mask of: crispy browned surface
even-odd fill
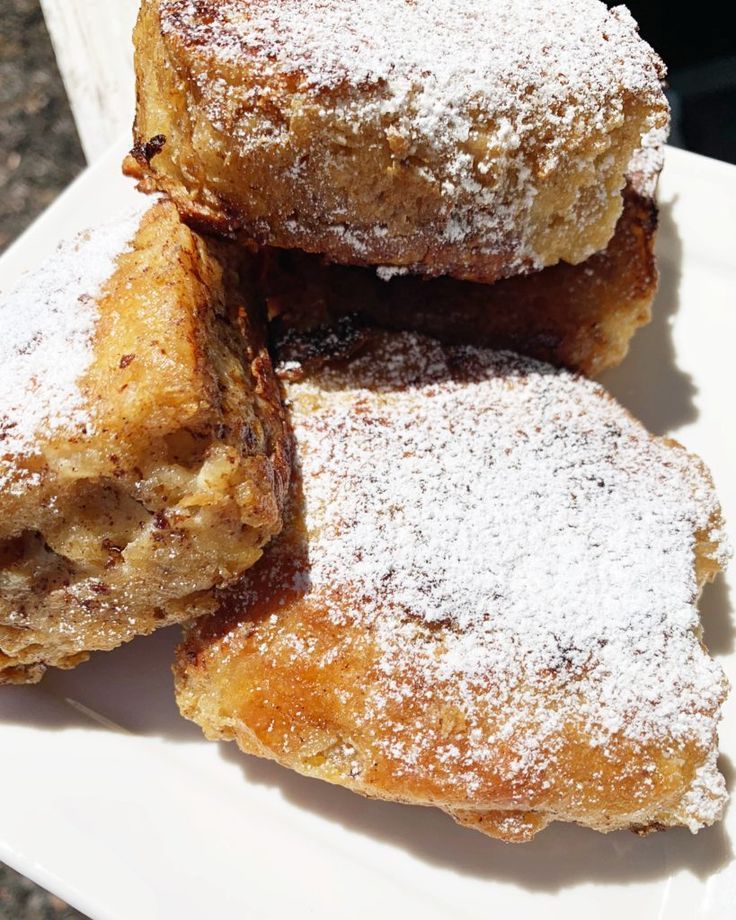
[[[534,172],[536,193],[527,228],[511,227],[492,240],[481,233],[459,241],[447,235],[446,185],[457,188],[451,165],[426,153],[411,153],[411,142],[398,135],[390,119],[357,121],[346,130],[343,106],[359,113],[364,104],[367,112],[380,88],[343,86],[305,92],[297,76],[279,72],[279,64],[248,45],[246,28],[236,58],[218,58],[217,26],[230,16],[248,23],[242,3],[196,4],[198,29],[190,32],[176,3],[145,0],[136,29],[137,108],[134,150],[127,169],[145,178],[144,187],[165,190],[192,225],[240,235],[263,244],[325,254],[330,260],[349,264],[403,266],[421,275],[448,275],[486,283],[530,269],[531,258],[515,252],[520,238],[529,236],[537,266],[579,262],[607,245],[622,209],[620,193],[626,169],[651,117],[663,126],[667,119],[665,97],[624,92],[618,117],[603,128],[600,112],[587,112],[573,141],[552,173],[543,169],[547,141],[541,136],[535,139],[524,168]],[[504,179],[506,150],[496,151],[481,122],[468,142],[468,156],[492,161],[488,172],[484,160],[473,177],[490,188],[500,182],[498,209],[516,210],[522,198],[513,169]],[[472,214],[479,205],[475,191],[462,192],[458,206]]]
[[[263,338],[264,326],[246,288],[241,288],[241,253],[229,244],[207,243],[182,225],[172,204],[155,205],[144,218],[131,252],[124,254],[100,298],[93,361],[80,387],[96,423],[93,435],[72,434],[64,429],[38,442],[34,456],[16,459],[15,484],[0,495],[0,682],[39,680],[47,666],[71,667],[85,659],[89,650],[112,648],[134,636],[212,609],[211,587],[229,582],[259,558],[263,544],[280,529],[282,503],[289,479],[290,459],[279,394]]]
[[[333,614],[343,598],[347,611],[352,589],[348,582],[333,584],[327,593],[304,584],[313,551],[305,528],[303,489],[297,476],[292,479],[291,518],[284,531],[246,578],[245,592],[224,593],[218,614],[194,622],[178,650],[175,668],[177,698],[182,714],[200,725],[209,739],[234,740],[244,752],[271,759],[301,773],[344,786],[366,796],[440,807],[462,824],[507,841],[526,841],[552,821],[571,821],[602,831],[630,828],[640,833],[686,822],[684,800],[701,769],[715,770],[713,747],[706,751],[699,743],[637,742],[614,736],[602,746],[573,718],[554,742],[554,755],[545,746],[526,770],[517,771],[521,754],[513,738],[493,748],[492,756],[475,760],[470,736],[491,737],[504,719],[504,703],[485,706],[477,722],[456,706],[456,686],[428,684],[413,664],[416,652],[410,638],[398,660],[386,658],[376,626]],[[323,389],[311,387],[302,395],[286,391],[303,417],[338,402],[345,395],[332,376]],[[694,534],[696,579],[701,585],[719,572],[718,549],[703,533]],[[441,647],[446,624],[433,624],[428,639]],[[371,354],[373,336],[363,339],[360,354]],[[383,397],[388,403],[402,397],[390,387]],[[345,374],[345,393],[357,383]],[[715,726],[715,710],[703,714]],[[665,443],[674,452],[683,449],[672,441]],[[419,736],[435,740],[414,746]],[[385,701],[376,713],[374,699]],[[406,760],[404,751],[420,751]],[[391,618],[389,597],[384,615]]]
[[[561,263],[538,272],[485,285],[445,278],[424,280],[416,277],[398,277],[384,283],[372,269],[327,265],[318,257],[294,251],[264,250],[262,280],[280,351],[286,359],[304,337],[291,335],[349,316],[385,327],[423,332],[450,344],[466,343],[513,350],[594,376],[623,360],[634,332],[650,320],[650,308],[658,285],[654,249],[658,213],[653,199],[638,194],[630,183],[624,195],[624,210],[609,246],[578,266]]]
[[[210,740],[234,740],[243,752],[268,758],[301,773],[340,785],[367,796],[442,808],[462,824],[510,842],[526,842],[552,821],[573,821],[603,832],[628,828],[636,830],[682,824],[678,807],[705,755],[696,744],[671,752],[662,746],[591,747],[584,732],[571,727],[560,743],[554,772],[528,776],[515,787],[504,777],[510,762],[519,755],[512,746],[481,767],[483,781],[469,798],[451,769],[443,766],[439,752],[407,767],[400,754],[388,756],[381,725],[406,725],[407,743],[418,726],[439,730],[442,744],[464,749],[462,716],[442,704],[443,687],[428,687],[410,673],[411,649],[401,671],[388,671],[372,632],[348,623],[337,627],[316,598],[273,589],[274,575],[282,574],[307,548],[294,525],[257,565],[256,602],[246,609],[227,605],[216,615],[197,621],[179,650],[175,670],[178,702],[183,715],[199,724]],[[400,707],[389,706],[378,721],[365,720],[369,692],[397,680],[407,690]],[[499,714],[488,710],[486,731],[493,731]],[[310,648],[310,656],[294,655],[294,648]],[[525,801],[522,810],[511,805],[518,799]]]

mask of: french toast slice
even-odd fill
[[[450,344],[467,344],[508,349],[594,376],[623,361],[636,330],[649,321],[658,278],[654,249],[658,212],[653,196],[658,167],[654,172],[630,177],[624,192],[624,208],[608,247],[576,266],[562,263],[529,274],[501,280],[491,285],[460,281],[450,278],[425,279],[403,274],[384,281],[373,269],[326,264],[320,257],[292,250],[263,249],[261,253],[261,285],[282,351],[304,347],[310,330],[333,326],[348,317],[360,324],[420,332]]]
[[[91,650],[107,649],[166,624],[213,609],[212,588],[232,581],[260,557],[262,546],[280,529],[291,461],[279,394],[264,339],[265,322],[247,291],[247,265],[238,246],[202,239],[181,223],[173,204],[142,198],[136,213],[68,244],[0,303],[3,329],[0,387],[0,682],[36,682],[48,666],[70,667],[85,659]]]
[[[167,191],[189,222],[267,245],[323,254],[331,261],[488,283],[565,261],[576,264],[606,247],[622,209],[621,191],[630,159],[651,132],[665,130],[670,115],[662,87],[664,64],[644,41],[626,7],[610,9],[595,0],[414,0],[218,0],[143,0],[135,34],[137,87],[135,146],[128,167],[144,177],[145,188]]]
[[[599,386],[582,377],[508,352],[442,345],[416,334],[366,331],[341,352],[329,338],[311,365],[281,364],[294,435],[296,460],[287,526],[256,566],[220,597],[220,611],[190,625],[176,656],[175,673],[178,707],[212,739],[234,740],[242,750],[371,797],[437,807],[466,825],[507,841],[525,841],[552,821],[574,822],[602,832],[628,828],[640,833],[682,824],[694,831],[719,819],[727,794],[716,765],[718,717],[727,690],[725,677],[702,643],[697,601],[702,584],[713,578],[726,562],[719,507],[708,472],[700,461],[671,440],[653,437]]]

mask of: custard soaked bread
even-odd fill
[[[175,670],[179,706],[211,739],[234,739],[243,750],[373,797],[440,807],[461,822],[507,840],[526,840],[551,821],[572,821],[602,831],[687,825],[692,831],[719,818],[725,799],[724,781],[716,769],[716,723],[726,688],[724,675],[703,646],[696,604],[700,589],[724,564],[718,503],[704,465],[674,442],[652,437],[600,388],[588,380],[509,353],[441,346],[417,335],[384,333],[370,338],[350,363],[330,363],[298,380],[302,368],[288,364],[288,392],[299,470],[293,481],[289,525],[238,587],[224,593],[220,613],[196,622],[179,650]]]
[[[277,386],[263,341],[261,321],[240,289],[240,251],[229,244],[206,244],[180,222],[174,205],[143,200],[136,214],[68,244],[1,302],[0,377],[0,682],[39,680],[48,664],[68,668],[85,659],[89,650],[113,648],[131,637],[214,607],[210,589],[230,582],[258,559],[263,544],[280,529],[282,504],[290,467]]]
[[[506,348],[594,376],[623,360],[635,331],[649,320],[657,283],[654,246],[658,212],[650,192],[643,195],[635,186],[653,188],[654,176],[646,186],[632,178],[624,192],[624,209],[608,247],[575,267],[564,262],[530,274],[501,280],[489,285],[444,278],[430,279],[404,275],[383,281],[371,268],[325,264],[321,257],[293,250],[263,249],[260,287],[273,320],[274,334],[285,353],[294,350],[297,356],[308,342],[303,333],[349,318],[359,325],[364,323],[428,334],[447,343]]]
[[[337,262],[392,267],[428,275],[445,275],[485,282],[565,261],[577,264],[607,246],[621,211],[625,171],[640,142],[667,124],[669,110],[660,84],[665,70],[624,7],[610,9],[594,0],[221,0],[144,0],[135,35],[138,97],[133,170],[146,176],[147,186],[168,191],[186,219],[274,246],[320,253]]]

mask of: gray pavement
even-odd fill
[[[56,197],[84,166],[84,159],[37,0],[0,0],[0,252]]]

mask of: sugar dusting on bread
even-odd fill
[[[360,145],[361,131],[366,124],[381,125],[399,160],[414,163],[428,181],[440,183],[445,207],[434,231],[447,246],[468,241],[491,252],[511,247],[516,254],[508,273],[545,265],[530,241],[530,216],[549,176],[562,170],[576,185],[584,174],[605,173],[610,137],[630,116],[632,104],[651,109],[643,132],[664,127],[668,113],[661,86],[665,66],[638,34],[637,26],[625,7],[608,8],[596,0],[291,0],[201,4],[193,0],[160,0],[162,34],[215,58],[217,67],[241,66],[254,73],[249,89],[233,85],[225,75],[213,80],[209,65],[198,69],[201,102],[215,126],[244,149],[288,147],[292,117],[298,124],[301,106],[319,103],[336,114],[344,136],[334,138],[337,157],[343,146]],[[348,222],[333,228],[359,256],[380,238],[382,226],[357,229]],[[278,87],[284,80],[291,90],[291,108],[272,121],[263,114],[279,108]],[[588,211],[603,210],[611,192],[600,183],[598,201],[589,200]],[[232,115],[252,108],[263,119]]]
[[[31,453],[37,440],[63,428],[73,433],[83,431],[91,422],[89,408],[84,406],[78,383],[92,361],[94,332],[98,314],[98,298],[115,270],[117,258],[128,249],[150,200],[141,195],[137,205],[119,218],[64,243],[34,272],[23,277],[15,288],[0,300],[0,481],[5,488],[4,460]]]
[[[330,656],[340,656],[340,623],[354,623],[380,645],[385,680],[369,693],[364,722],[381,726],[382,744],[410,772],[428,751],[454,768],[457,785],[473,793],[474,767],[506,743],[519,752],[510,776],[549,771],[563,726],[575,723],[593,745],[604,749],[618,738],[642,747],[652,743],[674,750],[682,743],[695,743],[706,753],[714,744],[716,714],[725,693],[725,676],[700,643],[695,541],[710,542],[713,561],[723,565],[728,554],[713,486],[703,465],[680,448],[651,436],[595,383],[515,355],[464,348],[447,349],[401,333],[346,367],[331,368],[288,386],[303,483],[309,564],[296,575],[299,588],[327,607],[338,637]],[[416,692],[416,675],[462,713],[468,745],[463,752],[436,736],[433,726],[392,724],[387,714],[406,693]],[[704,764],[680,807],[682,821],[695,829],[722,810],[726,789],[714,764]],[[487,702],[504,713],[492,738],[474,728]],[[272,558],[272,582],[292,577],[291,558],[282,572],[278,551]],[[312,654],[296,644],[294,654]]]
[[[613,105],[620,109],[625,94],[643,92],[657,99],[664,68],[656,53],[639,38],[636,23],[623,5],[610,10],[597,0],[406,0],[332,0],[256,0],[247,4],[208,4],[203,11],[195,0],[161,0],[163,29],[210,48],[222,59],[263,67],[266,75],[295,74],[302,90],[382,87],[384,109],[413,110],[415,131],[427,142],[440,145],[467,141],[482,111],[496,124],[499,143],[510,150],[547,122],[565,135],[576,129],[576,115],[604,119]],[[562,137],[550,137],[546,155],[551,158],[563,147]]]

